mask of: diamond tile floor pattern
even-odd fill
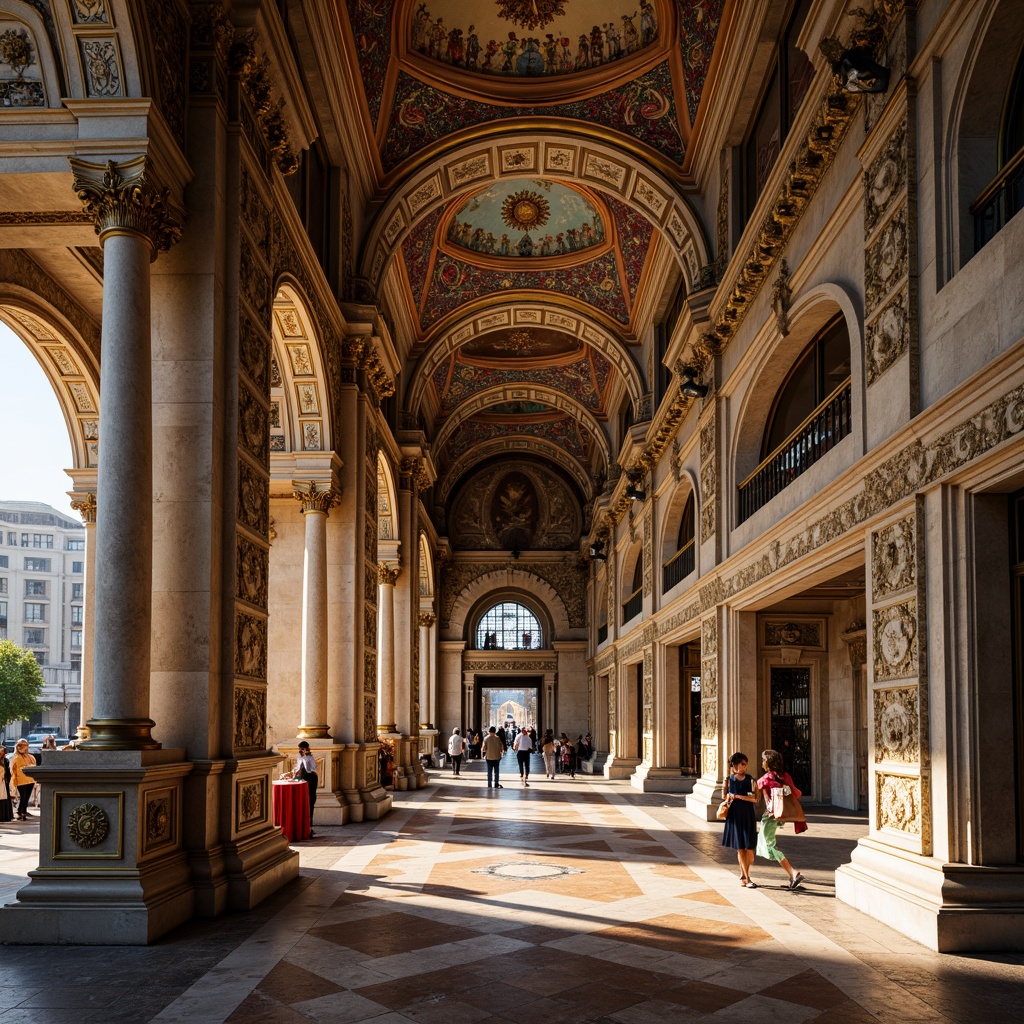
[[[438,771],[425,791],[396,794],[396,811],[380,822],[334,828],[317,825],[317,839],[300,845],[303,877],[251,914],[191,924],[147,949],[3,947],[0,951],[0,1024],[80,1021],[176,1024],[345,1024],[349,1022],[474,1024],[495,1021],[622,1024],[690,1021],[855,1024],[862,1022],[1017,1021],[1024,992],[1024,955],[939,956],[834,900],[833,872],[865,828],[864,818],[834,809],[810,814],[811,832],[784,845],[809,880],[801,892],[785,891],[781,869],[757,862],[758,890],[740,888],[734,857],[720,847],[720,827],[687,816],[681,797],[638,794],[626,784],[584,777],[488,791],[478,763],[457,779]],[[0,897],[9,900],[29,869],[37,839],[36,827],[0,825]]]

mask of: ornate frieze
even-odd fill
[[[146,238],[156,251],[167,251],[181,236],[181,227],[168,208],[168,190],[157,191],[147,176],[147,158],[139,157],[119,164],[109,159],[104,165],[71,157],[70,162],[74,175],[73,187],[94,225],[101,242],[110,231],[130,231]]]
[[[239,532],[236,536],[236,597],[258,608],[266,610],[268,601],[269,554],[266,549],[255,543]]]
[[[463,672],[479,672],[483,673],[493,671],[534,673],[543,672],[554,672],[558,670],[558,659],[544,659],[540,660],[524,658],[484,659],[466,657],[463,661]]]
[[[921,760],[918,689],[917,685],[908,687],[876,689],[873,694],[874,710],[874,759],[876,763],[887,762],[917,763]]]
[[[266,747],[266,713],[267,695],[265,689],[256,687],[236,686],[234,693],[234,717],[233,746],[236,751],[264,751]]]
[[[764,642],[766,647],[781,646],[794,646],[823,649],[824,645],[822,641],[822,632],[823,626],[822,622],[794,621],[774,621],[766,620],[764,624]]]
[[[915,677],[918,671],[917,658],[918,650],[917,635],[916,598],[889,607],[873,610],[873,649],[875,681]]]
[[[871,593],[876,600],[908,590],[915,585],[917,554],[915,536],[916,516],[912,515],[871,534],[872,560],[871,564],[872,578]]]

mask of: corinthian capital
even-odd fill
[[[400,565],[393,565],[383,562],[378,565],[378,582],[383,585],[394,586],[400,573]]]
[[[87,524],[92,524],[96,522],[96,510],[97,506],[95,494],[91,492],[83,499],[70,501],[70,507],[81,514],[83,521]]]
[[[128,232],[142,236],[149,240],[155,251],[167,251],[181,235],[181,228],[167,207],[168,190],[157,191],[146,177],[146,157],[139,158],[117,165],[110,159],[103,165],[71,157],[70,162],[74,175],[73,187],[95,225],[95,229],[102,242],[107,234]]]
[[[320,512],[326,515],[332,507],[338,503],[338,497],[331,487],[318,491],[316,482],[311,480],[308,489],[304,491],[300,490],[293,491],[293,497],[301,503],[303,513],[312,512]]]
[[[428,613],[420,613],[418,622],[420,626],[428,628],[432,626],[436,620],[435,614],[427,612]]]

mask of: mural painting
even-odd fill
[[[582,2],[578,0],[496,0],[495,4],[468,11],[465,0],[429,0],[417,4],[410,29],[410,49],[424,56],[471,72],[504,76],[529,77],[572,74],[613,63],[654,43],[658,36],[657,16],[651,0],[639,0],[638,4]]]
[[[593,442],[585,433],[585,429],[573,416],[560,414],[543,420],[519,420],[515,422],[490,420],[482,416],[469,418],[456,429],[442,452],[445,464],[450,464],[467,451],[494,439],[525,436],[543,439],[584,463],[588,462]]]
[[[465,201],[456,212],[448,227],[447,240],[453,245],[475,252],[504,257],[537,257],[562,256],[598,245],[605,240],[605,227],[600,213],[586,197],[571,187],[542,179],[512,179],[488,187]]]

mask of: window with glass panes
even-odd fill
[[[542,630],[538,619],[530,609],[516,602],[502,602],[487,610],[479,621],[476,633],[476,647],[483,650],[492,649],[506,650],[519,649],[541,649],[543,645]]]

